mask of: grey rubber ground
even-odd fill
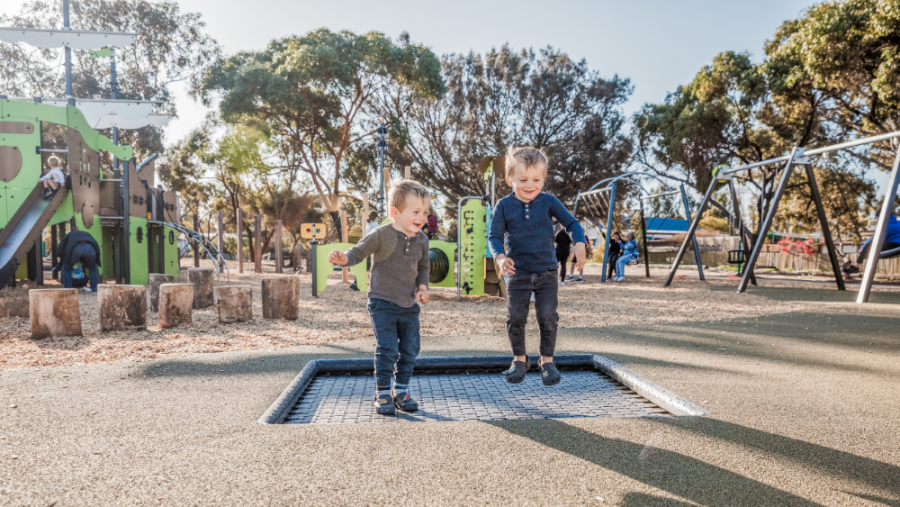
[[[362,357],[375,350],[369,341],[279,350],[203,355],[154,362],[0,372],[0,505],[49,506],[230,505],[536,505],[713,506],[900,505],[900,424],[898,306],[889,305],[858,306],[815,299],[834,292],[762,288],[755,291],[785,299],[813,300],[815,311],[713,323],[568,330],[561,331],[558,352],[600,354],[711,411],[707,417],[547,421],[432,423],[402,425],[261,425],[256,422],[309,359]],[[422,353],[430,356],[491,355],[509,353],[504,335],[425,338]],[[537,350],[538,336],[528,335],[528,350]],[[510,470],[512,452],[525,465]]]

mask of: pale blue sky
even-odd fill
[[[509,42],[512,48],[556,46],[577,60],[583,58],[602,75],[628,77],[634,86],[634,94],[624,108],[629,116],[646,102],[659,102],[679,85],[686,82],[717,53],[728,50],[749,51],[757,61],[761,58],[763,45],[782,21],[797,18],[812,0],[775,0],[739,1],[687,0],[678,2],[654,0],[610,1],[557,0],[540,2],[528,0],[514,2],[463,0],[455,2],[279,0],[238,1],[234,0],[180,0],[182,11],[200,12],[207,25],[207,32],[221,43],[226,54],[262,48],[273,38],[302,33],[323,26],[333,30],[348,29],[359,33],[375,29],[395,38],[403,31],[408,31],[413,41],[430,46],[436,54],[482,52]],[[190,101],[181,88],[170,90],[176,94],[179,116],[166,127],[167,144],[174,143],[201,122],[206,110]],[[0,5],[0,14],[17,13],[24,0],[4,0]]]

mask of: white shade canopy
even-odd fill
[[[87,121],[92,125],[100,118],[111,114],[116,115],[122,118],[135,120],[142,119],[153,113],[153,106],[162,102],[156,101],[125,100],[84,99],[75,99],[75,107],[83,113]],[[42,99],[43,103],[51,105],[64,107],[69,103],[64,99]]]
[[[138,33],[108,32],[103,32],[71,30],[0,27],[0,41],[11,43],[22,42],[43,49],[51,49],[63,47],[84,50],[95,50],[106,46],[123,47],[130,45],[137,38]]]
[[[153,113],[153,105],[162,104],[162,101],[95,99],[75,99],[75,106],[84,116],[86,121],[95,129],[103,129],[115,127],[122,129],[136,129],[148,126],[162,127],[166,125],[173,115],[164,113]],[[68,105],[68,100],[60,98],[41,99],[42,104],[64,107]],[[34,98],[16,97],[9,97],[10,100],[32,101]]]
[[[152,114],[140,119],[131,119],[118,116],[119,115],[111,114],[100,118],[95,122],[91,122],[91,126],[95,129],[103,129],[115,127],[122,129],[136,129],[148,126],[163,127],[168,123],[172,116],[169,114]]]

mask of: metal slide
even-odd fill
[[[0,233],[0,289],[4,288],[10,281],[29,250],[34,246],[35,242],[41,238],[41,234],[69,192],[63,185],[50,200],[45,199],[41,194],[43,186],[39,183],[31,192]],[[43,270],[43,265],[38,268]]]

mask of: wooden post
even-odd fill
[[[142,285],[100,284],[98,291],[98,297],[101,332],[146,330],[146,320],[147,312],[146,291]]]
[[[43,289],[29,291],[31,339],[41,339],[54,336],[82,336],[82,331],[79,308],[78,289]]]
[[[159,301],[159,328],[164,329],[177,327],[178,325],[190,323],[192,319],[193,292],[194,288],[193,284],[187,283],[176,283],[172,284],[163,284],[160,286]]]
[[[29,318],[29,300],[22,298],[10,298],[0,297],[0,318],[13,317],[18,317]]]
[[[243,273],[243,234],[242,211],[239,207],[236,211],[236,220],[237,242],[238,246],[237,250],[238,270],[239,273]]]
[[[224,262],[224,230],[223,215],[223,211],[218,211],[217,215],[218,239],[217,245],[221,262]],[[224,267],[220,266],[218,270],[220,273],[224,272]]]
[[[255,215],[255,229],[254,233],[255,239],[254,249],[255,257],[255,273],[261,273],[262,269],[261,260],[262,251],[261,236],[261,215]]]
[[[200,266],[199,250],[199,246],[197,241],[193,241],[194,261],[194,266],[195,268]],[[199,216],[196,214],[194,214],[193,219],[193,223],[194,231],[200,234],[200,227]],[[128,262],[127,258],[124,262]]]
[[[341,230],[341,239],[344,244],[348,242],[347,210],[340,210]],[[349,269],[345,265],[342,269],[342,281],[345,283],[349,283]]]
[[[390,167],[385,167],[384,170],[385,194],[385,201],[386,211],[390,206],[388,196],[389,191],[391,186],[390,171]]]
[[[405,170],[404,177],[406,180],[410,180],[411,178],[411,166],[407,165],[406,167],[405,165]]]
[[[218,310],[219,323],[227,323],[244,322],[252,319],[252,291],[249,285],[242,286],[220,286],[215,288],[215,297]]]
[[[214,275],[215,270],[206,268],[193,268],[188,270],[188,280],[194,286],[193,295],[193,309],[202,309],[207,308],[213,305],[213,290],[216,285]]]
[[[282,220],[275,220],[275,251],[276,273],[283,273],[282,228]]]
[[[288,276],[290,277],[262,278],[262,305],[263,317],[267,319],[282,319],[297,320],[299,316],[299,301],[300,279],[296,276]]]
[[[158,312],[159,292],[159,287],[165,283],[174,283],[176,278],[172,275],[152,273],[149,276],[150,304],[150,310],[154,312]]]
[[[362,234],[365,235],[366,229],[369,222],[370,209],[369,204],[369,197],[367,192],[362,194],[363,199],[364,213],[364,217],[362,221],[363,227]]]

